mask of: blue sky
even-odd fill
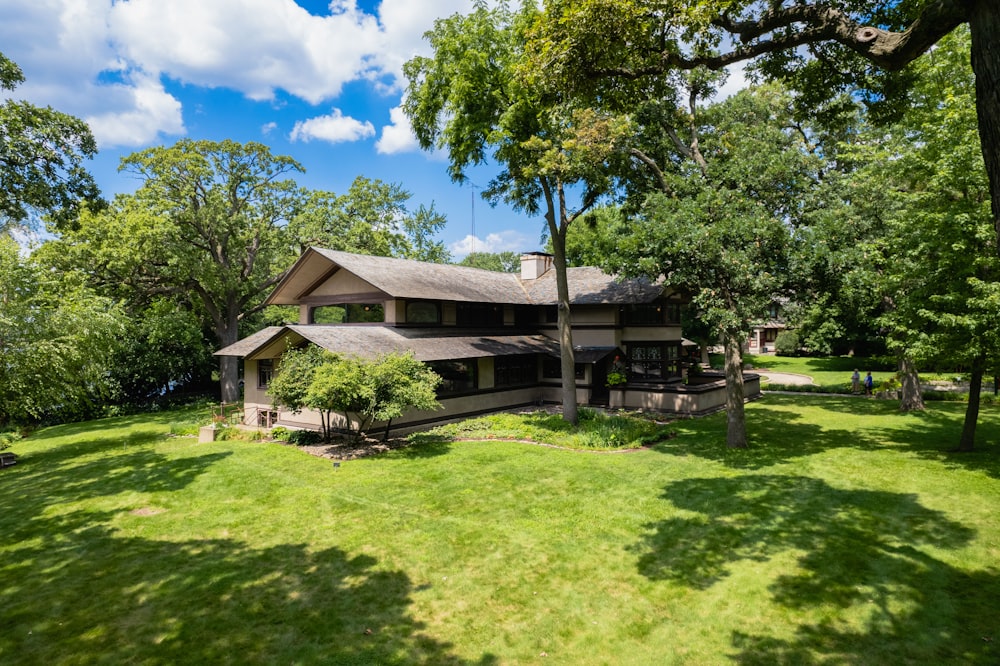
[[[117,171],[121,157],[150,146],[170,145],[182,138],[264,142],[276,154],[291,155],[307,169],[297,180],[305,187],[343,193],[357,175],[399,184],[412,193],[410,208],[433,204],[449,221],[440,237],[457,260],[470,251],[539,250],[543,220],[522,215],[505,206],[489,207],[470,186],[451,183],[442,156],[420,152],[399,108],[403,91],[402,64],[416,54],[430,54],[423,36],[436,18],[471,11],[471,0],[3,0],[0,4],[0,51],[20,65],[27,79],[11,96],[73,114],[89,122],[101,149],[90,167],[106,196],[133,191],[138,183]],[[485,186],[497,169],[486,166],[471,173],[473,184]]]
[[[0,5],[0,50],[22,67],[27,80],[11,96],[56,108],[89,121],[101,151],[89,166],[106,196],[135,190],[136,180],[117,172],[120,158],[144,147],[172,144],[182,138],[265,142],[275,154],[292,155],[307,169],[297,180],[305,187],[344,192],[357,175],[399,184],[412,193],[410,208],[432,204],[449,219],[440,237],[457,259],[471,250],[474,222],[477,251],[538,250],[543,220],[527,217],[501,205],[493,209],[467,186],[451,183],[442,157],[420,152],[399,109],[403,87],[401,64],[417,53],[429,53],[422,36],[436,18],[472,9],[470,0],[180,0],[4,0]],[[473,182],[484,186],[495,170],[486,166],[473,174]]]

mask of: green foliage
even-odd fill
[[[788,330],[778,332],[774,344],[776,353],[780,355],[794,355],[798,353],[800,349],[800,343],[799,338],[796,332]]]
[[[34,226],[40,216],[46,216],[56,229],[72,225],[84,201],[96,207],[101,204],[99,188],[82,164],[97,153],[97,145],[85,121],[47,107],[42,109],[27,102],[8,98],[0,102],[0,221],[0,232],[8,231],[15,226]],[[0,54],[0,89],[12,90],[25,79],[16,64]]]
[[[15,430],[16,431],[0,431],[0,451],[4,450],[10,447],[14,444],[22,439],[20,432]]]
[[[579,411],[579,420],[575,427],[558,416],[544,412],[517,414],[510,413],[496,414],[437,427],[425,433],[418,433],[411,436],[411,441],[420,442],[429,438],[480,439],[494,440],[499,439],[532,441],[549,445],[575,449],[609,449],[632,448],[653,444],[674,436],[671,429],[639,415],[620,414],[608,415],[583,406]]]
[[[74,420],[100,413],[101,403],[109,391],[108,370],[116,344],[116,339],[123,331],[123,314],[111,300],[99,297],[82,284],[79,274],[58,274],[39,264],[33,256],[23,257],[17,244],[8,237],[0,236],[0,424]]]
[[[504,201],[529,215],[545,218],[545,231],[553,243],[559,310],[559,333],[562,350],[562,398],[565,419],[575,422],[577,411],[566,273],[565,238],[570,224],[597,203],[598,198],[612,189],[611,163],[625,159],[622,145],[631,130],[628,120],[545,95],[533,85],[531,72],[540,65],[525,53],[526,38],[540,11],[530,2],[513,11],[506,2],[491,9],[478,1],[468,15],[457,14],[436,21],[433,30],[426,34],[434,55],[414,57],[403,66],[408,85],[402,105],[423,150],[442,149],[448,154],[451,179],[464,183],[470,169],[492,159],[501,169],[481,192],[491,202]]]
[[[347,427],[355,424],[354,436],[361,437],[372,422],[385,422],[387,430],[392,421],[410,410],[429,410],[439,408],[435,392],[441,378],[424,364],[414,358],[412,352],[385,354],[370,360],[335,355],[309,344],[301,349],[290,349],[282,356],[278,370],[269,387],[269,392],[276,402],[296,412],[308,408],[321,413],[325,440],[333,435],[332,412],[341,414]]]
[[[481,252],[474,252],[467,255],[457,264],[459,265],[477,268],[499,272],[516,273],[520,271],[520,254],[510,251],[504,251],[499,253]]]
[[[323,437],[320,433],[310,430],[290,430],[287,434],[287,441],[291,444],[298,446],[308,446],[317,444],[323,441]]]
[[[343,195],[322,191],[304,192],[296,212],[288,225],[288,234],[303,251],[310,246],[380,256],[392,256],[417,260],[442,263],[448,260],[448,253],[442,242],[433,240],[434,235],[444,227],[447,220],[432,207],[419,206],[413,213],[406,206],[412,194],[398,184],[391,184],[358,176]]]
[[[290,435],[293,431],[283,426],[276,426],[271,429],[270,434],[271,439],[278,441],[290,441],[289,439]]]

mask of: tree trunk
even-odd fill
[[[239,358],[231,356],[221,356],[219,363],[220,391],[221,401],[228,404],[240,403],[241,399],[239,383]],[[226,347],[237,342],[239,337],[238,310],[232,307],[229,311],[238,313],[226,318],[225,323],[215,331],[221,347]]]
[[[900,410],[905,412],[925,410],[925,406],[922,397],[917,369],[911,358],[904,354],[900,359],[901,382],[902,396]]]
[[[556,275],[558,306],[558,327],[561,361],[563,417],[567,422],[576,425],[578,418],[576,387],[575,356],[573,347],[572,326],[565,248],[565,231],[550,225],[552,243],[554,268]]]
[[[741,332],[725,331],[724,335],[726,396],[727,430],[727,447],[732,448],[748,448],[748,442],[745,417],[742,345],[743,336]]]
[[[387,443],[389,436],[392,419],[388,419],[386,423],[382,441]]]
[[[954,450],[966,452],[973,451],[980,404],[981,385],[985,367],[985,358],[977,357],[973,363],[970,381],[968,403],[961,435],[958,447]]]
[[[1000,4],[995,0],[974,0],[968,3],[968,13],[971,36],[971,63],[976,79],[976,101],[980,141],[990,185],[991,201],[994,224],[997,236],[997,251],[1000,252],[1000,42],[996,39],[1000,32]]]

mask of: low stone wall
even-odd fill
[[[724,409],[726,402],[726,389],[724,376],[720,374],[707,374],[693,379],[687,384],[680,382],[663,385],[629,385],[624,388],[624,405],[626,409],[638,409],[682,415],[700,416]],[[744,395],[746,400],[755,400],[761,396],[759,375],[748,373],[744,375]]]

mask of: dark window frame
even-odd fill
[[[409,324],[432,325],[440,325],[442,320],[442,316],[440,303],[434,301],[422,300],[406,301],[405,311],[406,323]],[[411,308],[419,307],[425,307],[430,306],[434,311],[435,317],[433,321],[418,321],[411,316]]]
[[[478,359],[473,358],[469,359],[460,359],[433,361],[426,363],[430,368],[443,379],[437,389],[437,397],[449,397],[474,393],[478,391],[480,383],[479,378]],[[465,366],[464,370],[456,366]],[[459,378],[464,375],[463,379]]]
[[[534,385],[538,383],[538,360],[536,355],[514,355],[510,356],[494,357],[494,387],[502,388]]]
[[[629,381],[644,382],[667,382],[672,379],[680,376],[681,344],[677,342],[636,341],[627,344],[627,373]]]
[[[267,389],[274,377],[274,363],[273,359],[257,359],[257,385],[259,389]]]

